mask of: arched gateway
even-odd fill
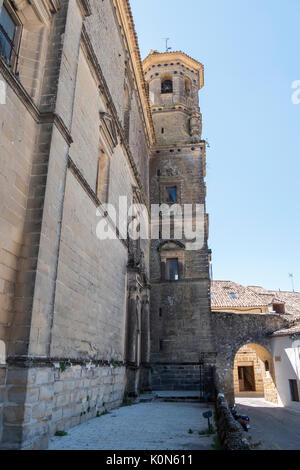
[[[263,396],[266,400],[274,403],[278,403],[278,395],[276,386],[275,371],[272,357],[269,351],[265,348],[257,344],[249,343],[239,349],[235,356],[233,372],[234,392],[235,397],[240,396]]]
[[[271,341],[269,337],[270,333],[283,327],[289,323],[282,316],[274,314],[243,314],[220,312],[212,312],[212,328],[215,334],[216,341],[217,359],[216,366],[221,386],[230,405],[234,404],[235,398],[235,394],[254,392],[262,393],[267,400],[276,403],[278,402],[275,378],[273,360],[271,354]]]

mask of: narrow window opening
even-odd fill
[[[177,187],[167,187],[166,190],[166,202],[169,203],[176,203],[177,201]]]
[[[291,396],[291,400],[294,401],[299,402],[299,393],[298,389],[297,380],[293,379],[292,379],[290,380],[289,381],[290,390]]]
[[[186,96],[190,96],[191,94],[191,83],[190,79],[187,78],[185,81],[185,90]]]
[[[179,279],[179,267],[178,258],[171,258],[167,260],[167,279],[173,281],[178,281]]]

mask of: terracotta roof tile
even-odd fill
[[[276,291],[267,290],[262,287],[258,286],[249,286],[248,288],[257,295],[259,295],[262,299],[273,296],[272,302],[276,303],[277,302],[281,302],[285,304],[285,309],[286,313],[290,314],[296,319],[300,319],[300,292]]]
[[[287,328],[283,328],[285,329],[278,330],[271,334],[270,336],[285,336],[295,334],[299,334],[300,336],[300,322],[297,322],[297,323]]]
[[[215,307],[220,308],[224,307],[228,308],[247,307],[261,307],[266,306],[266,301],[250,289],[239,284],[229,281],[211,281],[211,291],[212,295],[211,302],[212,308]],[[237,295],[237,298],[233,298],[229,295],[232,293]]]

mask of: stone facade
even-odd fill
[[[148,201],[148,171],[149,149],[155,138],[128,1],[67,0],[5,1],[4,5],[16,25],[18,56],[17,64],[6,57],[0,57],[0,78],[6,85],[6,105],[0,105],[1,197],[0,233],[1,241],[0,276],[1,295],[0,340],[6,351],[2,354],[1,379],[0,429],[3,448],[46,448],[48,437],[58,430],[63,430],[121,403],[125,392],[135,395],[149,383],[149,265],[148,242],[143,240],[139,246],[131,246],[109,217],[108,222],[117,234],[115,240],[99,240],[95,233],[100,219],[97,209],[105,203],[118,204],[119,196],[126,196],[128,203]],[[132,301],[131,292],[135,292],[136,303],[130,308]],[[129,347],[132,343],[136,345],[132,352]],[[129,318],[134,311],[134,322]]]
[[[202,137],[202,122],[198,94],[204,83],[203,65],[181,52],[161,53],[153,50],[142,64],[128,0],[0,0],[0,8],[6,9],[16,31],[8,54],[1,43],[0,84],[6,95],[0,103],[0,446],[5,449],[46,449],[49,437],[121,404],[125,393],[136,398],[141,390],[158,389],[200,390],[203,397],[213,390],[212,372],[215,363],[219,369],[220,381],[227,396],[232,398],[234,357],[239,348],[250,341],[269,348],[265,333],[285,325],[279,316],[243,316],[243,321],[221,312],[211,315],[208,237],[208,217],[205,206],[206,144]],[[158,229],[158,237],[133,242],[128,235],[128,226],[123,227],[111,216],[105,204],[118,205],[121,196],[130,204],[145,205],[145,221]],[[177,233],[177,221],[185,204],[198,205],[199,211],[185,216],[194,229],[198,219],[198,245],[193,245],[187,234]],[[151,217],[150,204],[164,204],[170,209],[169,195],[176,196],[177,209],[172,208],[172,233],[166,234],[158,216]],[[114,239],[98,239],[99,224],[104,222],[115,233]],[[171,276],[171,260],[176,266],[175,278]]]
[[[162,204],[173,205],[167,199],[167,188],[176,188],[176,198],[173,202],[177,208],[174,213],[174,231],[166,237],[163,226],[159,227],[159,240],[151,241],[151,258],[150,262],[151,284],[151,347],[152,385],[154,389],[177,389],[198,390],[201,384],[201,374],[207,379],[209,375],[209,369],[214,363],[215,358],[212,332],[210,322],[210,310],[209,291],[210,287],[207,239],[208,235],[208,221],[205,210],[206,189],[204,180],[206,172],[206,143],[201,139],[202,127],[202,117],[200,112],[198,92],[203,86],[203,65],[180,52],[162,54],[153,50],[143,62],[145,77],[148,85],[150,102],[156,137],[156,144],[152,149],[150,161],[150,204]],[[199,246],[188,250],[189,239],[182,233],[176,234],[177,221],[181,219],[181,215],[185,204],[202,205],[203,215],[199,232],[202,236]],[[168,279],[168,263],[170,259],[178,260],[178,279]],[[152,216],[152,225],[159,226],[161,220]],[[191,222],[195,227],[195,212],[191,216]],[[203,383],[202,393],[207,385]]]

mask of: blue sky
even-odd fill
[[[207,184],[208,188],[207,209],[210,215],[210,247],[213,252],[213,267],[214,279],[232,280],[245,285],[260,285],[270,289],[291,290],[291,281],[288,274],[294,273],[295,290],[300,291],[300,218],[299,214],[300,190],[300,106],[292,103],[292,82],[300,79],[300,4],[298,0],[170,0],[130,0],[143,59],[151,49],[165,50],[164,38],[169,36],[173,50],[182,50],[205,65],[205,86],[200,92],[200,106],[203,117],[203,136],[210,144],[207,154]]]

